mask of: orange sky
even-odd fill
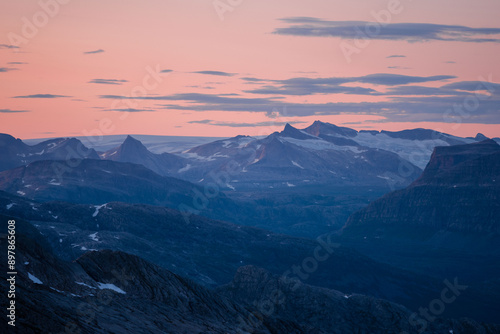
[[[410,104],[395,117],[378,110],[352,112],[355,103],[390,101],[391,97],[349,94],[267,95],[255,94],[247,91],[279,84],[274,81],[298,77],[318,78],[357,77],[383,73],[420,77],[443,75],[455,77],[450,79],[408,84],[436,88],[455,82],[480,81],[480,76],[500,84],[500,68],[497,64],[500,43],[428,40],[415,42],[373,39],[347,62],[339,46],[348,40],[337,37],[309,37],[273,34],[274,29],[291,26],[279,19],[290,17],[312,17],[330,21],[375,21],[372,13],[387,9],[390,1],[366,0],[351,1],[317,0],[252,0],[242,1],[219,16],[212,0],[129,0],[44,0],[40,1],[2,1],[0,9],[0,132],[23,138],[32,138],[94,134],[132,134],[222,136],[266,134],[281,128],[283,122],[292,122],[301,129],[316,119],[360,129],[395,130],[420,127],[431,128],[462,136],[472,136],[479,132],[491,137],[500,137],[500,107],[495,109],[494,103],[500,94],[497,90],[489,101],[494,108],[480,117],[462,117],[446,124],[441,114],[426,116],[428,105]],[[477,28],[499,28],[500,1],[494,0],[469,1],[465,0],[420,1],[400,0],[400,13],[391,16],[390,23],[426,23]],[[265,99],[263,107],[242,111],[225,106],[218,110],[212,106],[211,97]],[[314,104],[350,103],[345,109],[316,113]],[[352,82],[343,85],[386,92],[392,87],[376,84]],[[165,99],[118,100],[101,96],[134,96],[165,97]],[[170,98],[191,93],[203,94],[203,102]],[[296,104],[312,106],[308,113],[297,116]],[[219,71],[231,74],[226,76],[194,73],[200,71]],[[245,81],[245,76],[272,81],[251,84]],[[90,83],[96,79],[121,80],[114,84]],[[110,111],[132,106],[137,112]],[[150,75],[157,69],[173,71],[159,75]],[[483,104],[470,114],[481,113]],[[41,98],[40,94],[51,94],[52,98]],[[386,58],[391,55],[402,55],[406,57]]]

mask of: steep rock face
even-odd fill
[[[402,231],[405,227],[417,227],[437,231],[443,229],[449,231],[461,232],[492,233],[498,235],[500,231],[500,222],[498,218],[500,214],[500,146],[491,140],[478,143],[456,146],[436,148],[428,165],[421,177],[405,189],[391,193],[372,203],[366,208],[354,213],[349,219],[343,231],[348,234],[354,230],[375,231],[382,228],[385,232],[390,233],[389,225]]]
[[[244,305],[253,306],[257,308],[255,313],[264,325],[269,318],[275,318],[286,321],[293,321],[299,323],[308,333],[403,333],[422,333],[422,327],[412,325],[409,320],[411,315],[410,311],[399,305],[383,300],[357,294],[347,295],[338,291],[310,286],[288,278],[275,276],[264,270],[253,266],[246,266],[238,269],[233,281],[229,284],[217,289],[221,294]],[[459,333],[473,327],[478,331],[491,332],[497,330],[495,326],[485,326],[467,321],[445,320],[439,319],[424,328],[430,333],[445,333],[454,331]]]
[[[151,152],[139,141],[130,136],[129,135],[120,146],[116,148],[106,152],[101,155],[103,159],[112,160],[112,161],[133,163],[142,165],[158,174],[165,176],[169,176],[177,174],[178,171],[187,165],[187,163],[184,159],[173,154],[165,153],[159,154],[155,154]]]

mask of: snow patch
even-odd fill
[[[299,164],[296,162],[292,160],[293,161],[291,161],[293,165],[301,169],[304,169],[304,167],[303,167]]]
[[[191,164],[188,164],[182,168],[181,167],[178,171],[178,173],[182,173],[187,171],[192,168]]]
[[[291,183],[288,182],[286,183],[288,187],[295,187],[295,185]]]
[[[21,191],[17,191],[17,195],[18,194],[22,196],[25,196],[27,194],[25,192]]]
[[[76,284],[81,285],[87,287],[91,289],[98,289],[96,288],[91,286],[83,282],[77,282],[75,281]]]
[[[48,182],[48,184],[56,186],[60,186],[61,184],[59,181],[58,183],[56,179],[52,179],[52,180]]]
[[[93,217],[95,218],[99,213],[99,210],[102,209],[102,208],[107,206],[107,203],[99,206],[94,206],[96,210],[95,211],[92,216]]]
[[[96,232],[94,233],[89,235],[88,237],[94,241],[98,242],[99,240],[99,238],[97,236],[98,232]]]
[[[15,205],[15,203],[11,203],[11,204],[6,205],[6,209],[9,210]]]
[[[28,272],[28,276],[29,278],[33,283],[43,285],[43,282],[35,276],[32,274]]]
[[[97,282],[98,286],[99,289],[104,290],[102,289],[107,289],[112,290],[121,294],[126,294],[126,292],[116,286],[116,285],[108,283],[109,284]]]

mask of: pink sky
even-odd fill
[[[338,37],[310,37],[274,34],[274,30],[292,25],[279,19],[290,17],[312,17],[330,21],[375,21],[371,13],[387,9],[391,1],[365,0],[352,1],[312,0],[244,0],[223,14],[223,21],[215,9],[213,0],[188,0],[178,1],[66,0],[56,8],[49,5],[49,16],[40,4],[55,4],[56,0],[36,1],[4,1],[0,5],[0,72],[2,87],[0,94],[0,132],[23,138],[32,138],[94,134],[132,134],[222,136],[266,134],[282,128],[283,122],[292,122],[301,129],[316,119],[359,129],[396,130],[421,127],[431,128],[462,136],[474,136],[478,131],[490,137],[500,137],[500,106],[495,109],[494,105],[500,94],[497,90],[488,101],[494,109],[476,116],[482,109],[471,111],[472,117],[462,117],[453,123],[443,123],[441,112],[426,119],[426,105],[408,105],[397,118],[376,111],[357,113],[346,107],[345,111],[314,113],[314,104],[380,102],[389,101],[391,97],[353,94],[264,95],[244,92],[278,84],[274,81],[250,84],[241,78],[249,77],[271,80],[284,80],[297,77],[320,78],[362,77],[374,74],[386,73],[417,77],[445,75],[455,78],[400,86],[421,86],[438,88],[454,82],[479,81],[481,77],[500,84],[500,68],[497,64],[500,43],[428,40],[415,42],[373,39],[347,62],[340,49],[341,42],[354,42]],[[476,28],[499,28],[500,1],[494,0],[469,1],[465,0],[421,1],[400,0],[399,13],[390,16],[390,23],[425,23]],[[100,95],[127,96],[139,91],[149,97],[196,93],[205,96],[272,100],[263,109],[243,111],[204,108],[208,102],[194,104],[188,100],[129,100],[139,112],[116,112],[109,109],[123,109],[127,104],[113,98],[101,98]],[[368,88],[384,93],[392,87],[377,84],[350,82],[342,86]],[[305,116],[296,116],[296,104],[311,104],[311,111]],[[149,73],[156,68],[173,70],[155,81]],[[94,79],[127,80],[119,85],[88,83]],[[36,33],[26,34],[26,21],[40,25]],[[192,73],[200,71],[219,71],[234,74],[226,76]],[[12,97],[46,94],[61,96],[52,98],[14,98]],[[259,126],[235,127],[235,123],[263,124]],[[183,106],[181,110],[174,107],[164,108],[168,104]],[[500,34],[477,37],[499,38]],[[21,42],[13,40],[13,36],[23,37]],[[98,49],[105,52],[84,54]],[[391,55],[402,55],[406,57],[386,58]],[[279,115],[270,115],[275,107]],[[17,44],[19,48],[7,47]]]

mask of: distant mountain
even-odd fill
[[[458,137],[428,129],[413,129],[393,132],[389,131],[362,130],[360,131],[344,127],[339,127],[332,124],[315,121],[312,125],[304,129],[306,132],[322,138],[328,141],[334,142],[338,145],[345,145],[349,143],[372,148],[386,150],[397,154],[402,158],[421,168],[425,167],[435,146],[443,146],[464,144],[482,140],[478,137],[474,138],[464,138]]]
[[[46,160],[65,160],[82,159],[86,158],[91,159],[100,159],[95,150],[89,149],[78,140],[74,138],[61,138],[44,141],[33,146],[27,145],[21,140],[6,134],[0,134],[0,171],[2,171],[28,164],[35,161]]]
[[[231,164],[232,176],[227,184],[228,188],[243,189],[291,187],[330,183],[337,185],[358,185],[388,187],[389,181],[400,186],[406,185],[418,177],[420,169],[392,152],[364,147],[351,140],[344,138],[329,137],[325,134],[316,136],[287,124],[282,132],[276,132],[263,139],[253,139],[249,137],[237,137],[224,141],[219,141],[194,148],[185,152],[184,157],[206,162],[202,167],[193,166],[183,177],[187,178],[209,180],[209,174],[226,170]],[[402,164],[411,166],[412,171],[402,177],[398,170]],[[315,123],[314,127],[327,128],[337,128],[332,125]],[[341,133],[353,134],[344,128]],[[319,132],[310,130],[313,134]]]
[[[156,154],[151,152],[139,141],[128,135],[124,142],[118,147],[101,154],[101,158],[104,159],[120,162],[128,162],[142,165],[158,174],[165,176],[173,175],[177,174],[180,170],[189,168],[188,164],[186,160],[173,154],[168,153]]]

